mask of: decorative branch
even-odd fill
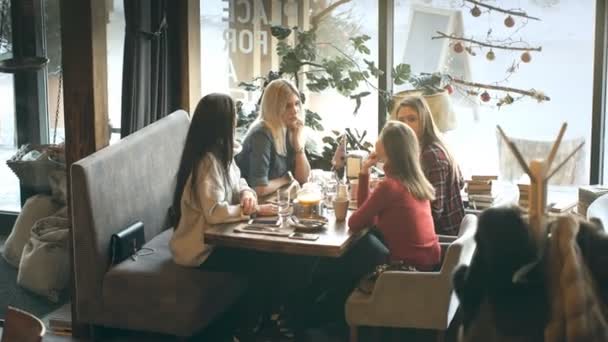
[[[342,5],[350,2],[352,0],[340,0],[334,3],[333,3],[323,10],[310,18],[311,25],[311,29],[312,31],[316,31],[317,26],[320,20],[331,12],[336,8]]]
[[[335,44],[327,42],[321,42],[316,44],[321,45],[329,45],[345,57],[357,68],[359,72],[363,72],[357,61],[337,47]],[[381,90],[372,83],[366,78],[365,77],[365,82],[376,91],[381,92]]]
[[[499,12],[507,14],[530,19],[539,21],[542,19],[535,17],[530,16],[525,13],[526,12],[520,11],[508,10],[490,5],[478,1],[472,0],[463,0],[465,1],[481,7],[482,7]]]
[[[515,93],[531,97],[536,99],[540,101],[549,101],[550,97],[546,96],[544,93],[533,90],[525,90],[503,86],[493,85],[466,81],[454,78],[450,78],[452,82],[459,84],[465,85],[466,86],[487,89],[496,90]]]
[[[440,31],[436,31],[439,36],[434,36],[430,39],[448,39],[473,43],[482,46],[491,48],[508,50],[523,51],[536,51],[540,52],[542,49],[542,47],[516,47],[504,45],[499,45],[487,43],[480,41],[472,39],[450,35],[444,33]]]

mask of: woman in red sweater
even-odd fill
[[[422,172],[419,159],[419,145],[413,130],[403,123],[396,121],[389,121],[383,129],[376,144],[376,150],[364,163],[359,177],[358,208],[351,216],[348,223],[350,229],[357,231],[372,227],[371,231],[360,239],[342,258],[323,259],[316,271],[315,277],[307,293],[301,296],[304,317],[313,325],[334,322],[345,328],[344,305],[346,299],[363,276],[370,273],[377,265],[388,262],[402,262],[421,271],[429,271],[439,264],[441,251],[434,228],[430,202],[434,197],[434,189]],[[379,161],[384,161],[386,178],[378,184],[372,192],[368,194],[369,169]],[[325,298],[316,302],[312,298]]]
[[[430,203],[434,198],[434,188],[423,174],[419,160],[420,150],[416,136],[413,130],[403,123],[396,121],[389,121],[383,129],[376,144],[376,149],[363,164],[359,178],[358,197],[358,209],[351,216],[348,223],[351,230],[361,230],[374,225],[381,234],[389,252],[390,262],[403,262],[420,270],[431,270],[439,263],[441,252],[434,226]],[[379,161],[384,161],[386,176],[369,195],[369,169]]]

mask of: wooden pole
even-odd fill
[[[181,90],[180,103],[181,108],[192,114],[201,96],[201,45],[200,8],[202,1],[196,0],[179,0],[177,3],[178,10],[179,36],[179,53],[181,65],[180,86]],[[172,7],[172,5],[167,6]]]
[[[531,182],[529,197],[529,223],[537,240],[535,241],[542,241],[542,234],[544,230],[545,217],[547,197],[546,165],[544,160],[530,160],[529,167],[531,174],[530,176]]]
[[[91,0],[62,0],[60,4],[61,8],[61,28],[62,62],[64,89],[64,109],[66,161],[69,181],[71,164],[87,156],[104,147],[108,144],[107,79],[106,14],[105,1]],[[78,315],[75,304],[77,300],[76,296],[73,270],[74,258],[72,246],[70,246],[71,276],[70,286],[71,292],[73,337],[88,337],[91,330],[89,326],[81,324],[78,320]],[[72,207],[70,203],[71,193],[80,189],[71,189],[71,185],[68,181],[68,209],[70,219]],[[73,238],[73,231],[79,227],[71,227],[71,233]]]

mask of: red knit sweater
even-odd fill
[[[430,270],[440,262],[441,250],[435,230],[429,200],[417,200],[400,181],[387,175],[384,180],[380,182],[368,197],[369,181],[369,175],[360,174],[358,189],[358,208],[351,216],[348,223],[351,230],[359,231],[375,224],[378,229],[382,232],[389,251],[391,261],[402,261],[421,270]]]

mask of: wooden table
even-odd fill
[[[250,249],[267,252],[303,255],[334,257],[339,257],[362,236],[367,232],[365,231],[354,233],[348,230],[346,221],[336,222],[332,214],[328,215],[329,221],[326,228],[314,233],[320,235],[316,241],[295,240],[287,237],[256,234],[240,232],[234,232],[235,228],[246,225],[245,222],[217,225],[205,231],[205,243],[221,246]],[[293,230],[293,228],[281,228],[287,231]]]

